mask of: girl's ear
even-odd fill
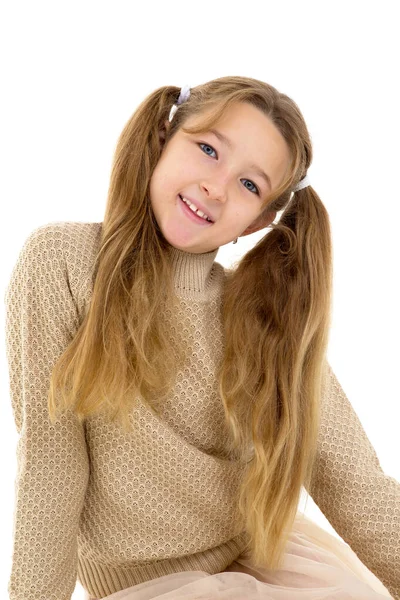
[[[275,211],[270,211],[263,213],[258,217],[257,217],[254,222],[249,225],[239,237],[248,235],[269,226],[272,221],[276,218],[277,212]]]
[[[163,146],[164,144],[166,133],[169,129],[170,125],[170,121],[166,120],[164,122],[164,128],[159,130],[159,137],[161,145]]]

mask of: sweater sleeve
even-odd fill
[[[89,464],[84,429],[75,415],[70,412],[61,415],[53,426],[48,413],[48,394],[50,377],[53,365],[72,339],[79,326],[78,310],[71,293],[66,266],[63,256],[63,243],[62,228],[55,225],[43,225],[32,232],[25,242],[14,267],[4,297],[6,312],[6,347],[12,408],[15,425],[19,436],[16,449],[17,471],[14,484],[15,502],[13,521],[12,567],[8,585],[9,600],[70,600],[76,584],[77,574],[77,531],[89,475]]]
[[[359,419],[330,366],[328,363],[326,385],[322,394],[320,431],[317,458],[309,493],[338,534],[353,550],[369,570],[376,575],[396,600],[400,600],[400,483],[382,470],[377,455],[366,434]]]

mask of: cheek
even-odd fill
[[[230,221],[232,228],[238,228],[241,230],[245,230],[248,226],[253,224],[257,219],[259,215],[259,212],[251,209],[250,207],[240,207],[240,209],[233,210]]]
[[[168,193],[169,183],[168,170],[163,166],[165,165],[164,161],[159,161],[159,162],[154,170],[151,178],[149,187],[151,202],[157,203],[161,197]]]

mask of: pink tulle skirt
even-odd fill
[[[203,571],[190,571],[174,573],[154,579],[114,593],[102,598],[110,600],[281,600],[375,600],[392,597],[386,588],[377,578],[360,560],[349,545],[329,533],[304,515],[298,513],[286,549],[282,568],[272,573],[266,568],[254,568],[244,554],[239,556],[225,571],[212,575]],[[87,594],[85,600],[98,600]]]

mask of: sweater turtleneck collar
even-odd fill
[[[214,285],[215,273],[214,260],[218,252],[219,248],[205,253],[193,253],[181,250],[169,244],[168,248],[174,271],[174,284],[177,296],[198,299],[204,298],[205,299],[215,295]]]

